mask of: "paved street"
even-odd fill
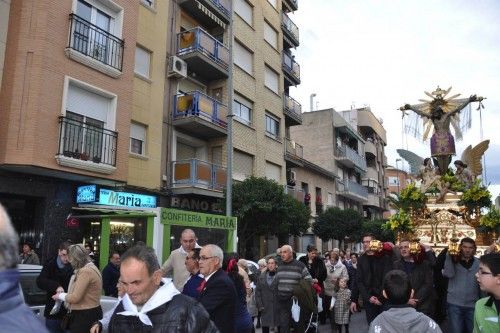
[[[351,318],[351,322],[349,326],[349,332],[354,333],[363,333],[368,331],[368,328],[364,311],[363,311],[359,313],[355,313]],[[332,331],[331,328],[329,321],[328,320],[326,325],[321,325],[319,328],[318,333],[327,333]],[[261,333],[262,332],[261,328],[256,330],[257,333]]]

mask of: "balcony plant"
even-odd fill
[[[311,200],[311,196],[310,193],[306,193],[304,197],[304,203],[307,205],[309,205]]]
[[[92,159],[93,162],[95,163],[99,163],[101,162],[101,158],[97,155],[95,155]]]

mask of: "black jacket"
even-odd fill
[[[120,276],[120,272],[119,268],[110,262],[109,262],[102,272],[103,286],[104,294],[107,296],[118,297],[118,291],[116,286]]]
[[[383,280],[386,273],[392,269],[392,257],[385,254],[379,257],[379,256],[363,254],[358,258],[356,279],[357,277],[357,285],[362,298],[364,302],[367,302],[371,296],[376,296],[382,303],[384,299],[382,294]]]
[[[209,314],[211,319],[215,324],[221,333],[234,333],[235,327],[235,311],[237,299],[237,293],[233,282],[223,270],[219,269],[208,280],[204,288],[200,293],[199,300]]]
[[[307,268],[312,278],[313,279],[317,279],[320,286],[323,288],[323,282],[326,280],[327,276],[327,272],[326,267],[323,261],[323,260],[318,257],[315,257],[311,265],[310,264],[309,266],[307,254],[299,259]]]
[[[137,316],[128,316],[117,314],[125,310],[121,301],[112,315],[109,325],[109,333],[123,333],[127,332],[142,333],[217,333],[218,331],[214,324],[210,320],[209,315],[202,305],[192,298],[182,294],[177,294],[168,302],[146,313],[154,326],[148,326],[141,322]]]
[[[36,281],[39,288],[47,292],[46,299],[46,304],[44,312],[44,316],[53,319],[59,319],[63,317],[66,311],[63,305],[59,312],[52,316],[50,314],[55,302],[51,297],[56,293],[56,289],[60,286],[63,287],[65,292],[67,292],[70,279],[73,273],[73,268],[68,262],[61,270],[57,265],[57,256],[56,256],[45,263],[39,276],[38,276]]]

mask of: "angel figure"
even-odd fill
[[[421,193],[425,193],[431,186],[436,185],[439,189],[440,185],[440,177],[436,172],[436,168],[433,166],[431,158],[425,158],[422,167],[421,166],[419,175],[422,181],[420,188]]]
[[[481,160],[486,150],[488,149],[490,140],[484,140],[475,146],[469,145],[463,152],[460,160],[456,160],[454,164],[457,169],[455,175],[460,182],[464,183],[467,189],[473,185],[474,181],[478,176],[482,174],[482,165]]]
[[[426,140],[431,129],[434,129],[431,139],[431,155],[436,161],[441,175],[443,175],[447,170],[452,157],[455,153],[455,139],[450,130],[450,125],[454,127],[455,135],[461,139],[460,119],[458,116],[459,112],[472,102],[478,101],[480,102],[485,98],[473,95],[468,98],[462,99],[456,99],[461,94],[457,94],[448,98],[445,97],[451,89],[443,90],[438,87],[432,94],[425,92],[426,95],[432,98],[432,101],[424,100],[420,100],[423,104],[414,105],[406,104],[399,109],[402,111],[411,110],[423,119],[425,131],[423,137]]]

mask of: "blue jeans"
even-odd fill
[[[464,332],[469,333],[473,332],[474,307],[465,307],[447,303],[448,328],[450,333],[462,333]]]
[[[65,333],[70,331],[66,331],[61,328],[61,320],[59,319],[51,319],[45,318],[45,325],[50,333]]]

